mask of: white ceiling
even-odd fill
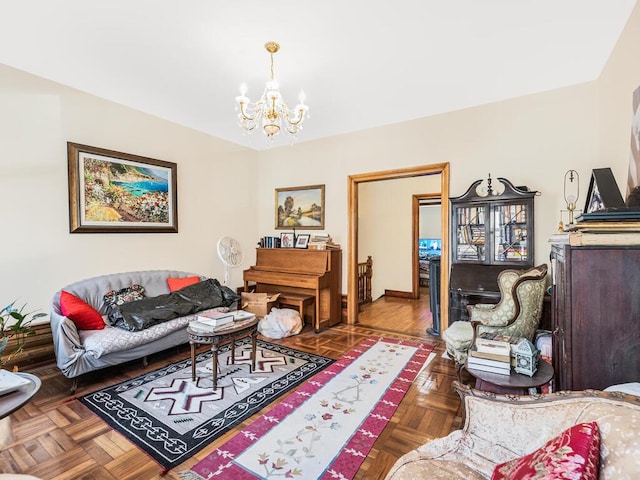
[[[298,142],[361,130],[593,80],[598,77],[633,8],[635,0],[279,0],[266,1],[174,0],[0,0],[0,62],[75,88],[251,148],[262,149],[266,145],[260,132],[244,137],[237,124],[234,100],[240,84],[246,82],[251,100],[259,98],[269,74],[269,57],[263,46],[269,39],[281,43],[281,51],[275,55],[275,72],[289,106],[296,104],[299,91],[304,88],[311,113]]]

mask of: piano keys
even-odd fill
[[[284,292],[300,293],[315,296],[315,331],[335,325],[341,321],[342,270],[342,261],[341,250],[315,250],[284,248],[269,249],[263,248],[256,248],[256,264],[243,272],[244,290],[249,292],[249,288],[259,293]],[[256,282],[251,287],[249,282]]]

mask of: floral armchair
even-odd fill
[[[546,286],[547,265],[543,264],[525,271],[509,270],[502,271],[498,277],[498,284],[501,294],[501,298],[498,304],[479,304],[467,306],[470,317],[470,322],[459,321],[452,324],[443,334],[448,354],[460,366],[464,364],[467,358],[467,353],[476,336],[486,332],[526,338],[532,342],[541,319],[544,294]]]

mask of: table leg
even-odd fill
[[[218,374],[217,370],[218,366],[218,349],[217,344],[213,343],[211,349],[212,353],[213,371],[213,390],[215,391],[217,388],[217,380]]]
[[[191,357],[192,377],[192,381],[194,381],[195,383],[196,377],[196,359],[195,350],[196,350],[195,346],[195,342],[191,341],[190,340]]]
[[[252,339],[252,353],[251,358],[252,356],[252,372],[255,372],[256,368],[256,354],[257,334],[258,334],[257,329],[253,331],[251,335]]]
[[[8,416],[0,419],[0,448],[4,448],[8,445],[12,443],[14,439],[11,421],[11,416]]]

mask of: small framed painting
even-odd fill
[[[279,188],[275,190],[275,229],[281,229],[302,228],[310,230],[319,230],[324,229],[325,191],[325,185],[314,185],[308,186],[285,188]]]
[[[295,244],[295,248],[304,249],[308,247],[309,240],[310,238],[310,234],[298,234],[296,238]]]
[[[68,142],[68,173],[70,233],[178,233],[177,202],[177,167],[175,163],[94,147]]]
[[[283,248],[293,248],[294,246],[294,233],[292,232],[284,232],[280,234],[280,247]]]
[[[626,206],[624,202],[611,168],[600,168],[592,170],[592,174],[587,194],[587,198],[584,210],[585,213],[592,213],[604,211],[611,211]]]

